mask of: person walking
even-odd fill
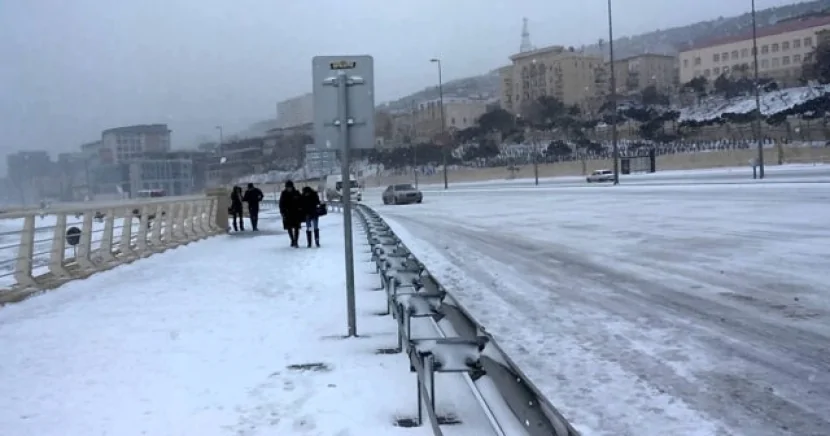
[[[288,232],[291,242],[291,247],[298,248],[298,241],[301,224],[303,217],[303,206],[300,192],[296,190],[293,182],[289,180],[285,182],[285,187],[280,196],[279,203],[279,207],[282,218],[284,229]]]
[[[321,202],[318,193],[310,187],[307,186],[302,189],[302,203],[305,221],[307,245],[308,248],[312,247],[312,230],[316,247],[320,247],[319,236],[319,209]]]
[[[232,189],[231,198],[231,205],[229,209],[232,219],[233,227],[234,231],[244,231],[243,206],[243,193],[241,187],[235,185]]]
[[[243,201],[248,204],[249,220],[250,218],[251,226],[253,231],[258,231],[258,218],[260,207],[260,203],[264,198],[264,194],[260,189],[255,187],[253,183],[248,183],[247,188],[243,196]]]

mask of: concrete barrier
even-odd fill
[[[229,194],[225,189],[210,191],[207,196],[169,197],[101,203],[85,203],[65,204],[41,210],[23,210],[0,214],[0,222],[6,230],[0,232],[0,276],[7,284],[0,283],[0,305],[20,301],[42,291],[56,288],[69,281],[84,278],[101,271],[212,236],[225,233],[228,225]]]
[[[753,149],[728,150],[673,154],[657,156],[657,171],[707,169],[747,166],[749,161],[757,156],[757,150]],[[830,147],[790,147],[785,146],[778,148],[765,148],[766,165],[775,165],[779,163],[822,163],[830,161]],[[561,162],[539,165],[539,177],[583,176],[595,170],[613,168],[612,159],[598,159],[596,160]],[[492,168],[463,168],[449,171],[449,183],[475,182],[510,179],[511,173],[507,167],[494,167]],[[371,176],[366,178],[367,187],[384,187],[390,184],[411,182],[412,177],[411,173],[398,176]],[[515,173],[515,178],[533,178],[533,165],[517,165]],[[440,170],[438,174],[418,177],[421,184],[443,184],[443,179]]]

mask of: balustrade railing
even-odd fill
[[[26,209],[0,213],[0,304],[20,300],[37,291],[56,287],[67,281],[88,276],[94,273],[225,232],[227,225],[227,196],[224,191],[207,196],[169,197],[104,203],[85,203],[58,205],[47,209]]]

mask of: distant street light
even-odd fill
[[[759,74],[758,50],[757,43],[757,28],[756,15],[755,0],[751,0],[751,9],[753,36],[753,51],[754,73],[754,83],[756,110],[754,122],[754,129],[755,139],[757,143],[757,165],[759,168],[758,174],[760,179],[764,179],[764,157],[763,144],[761,132],[761,120],[762,116],[761,112]]]
[[[609,50],[610,76],[610,82],[611,92],[610,96],[612,113],[611,117],[612,127],[613,166],[614,178],[614,185],[619,185],[619,151],[617,125],[617,113],[618,107],[617,103],[615,65],[613,34],[612,9],[612,5],[611,0],[608,0],[607,4],[608,14]]]
[[[222,125],[214,127],[219,131],[219,141],[218,152],[220,159],[220,167],[219,172],[220,180],[220,184],[225,184],[224,175],[224,165],[227,160],[224,155],[223,142],[224,144],[223,129]]]
[[[443,142],[447,141],[446,130],[446,123],[444,106],[443,93],[442,65],[441,60],[437,58],[434,58],[429,61],[438,65],[438,83],[441,123],[441,133],[443,168],[444,188],[448,190],[448,182],[447,163],[448,159],[447,154],[447,149],[449,145]]]

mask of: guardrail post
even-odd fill
[[[139,212],[139,226],[137,235],[136,250],[139,257],[146,257],[151,254],[148,248],[148,230],[149,218],[148,213],[150,209],[146,206],[142,206],[137,209]]]
[[[224,232],[228,230],[229,226],[229,218],[228,209],[230,206],[230,192],[225,188],[219,188],[208,191],[207,195],[213,199],[213,202],[209,218],[211,221],[211,228],[213,232]]]
[[[15,264],[15,269],[14,276],[17,284],[23,287],[35,286],[36,282],[32,274],[35,232],[35,214],[28,214],[24,219],[24,225],[21,234],[20,245],[18,251],[18,255]]]
[[[212,233],[210,226],[210,214],[212,210],[212,204],[214,203],[214,199],[208,197],[207,199],[200,201],[200,206],[197,224],[201,237],[205,238],[211,235]]]
[[[66,269],[64,264],[65,260],[67,221],[67,216],[63,212],[56,215],[56,223],[54,228],[49,263],[49,271],[55,278],[63,278],[70,275]]]
[[[192,216],[193,204],[190,202],[185,202],[182,206],[182,234],[185,244],[191,243],[193,239],[192,234]]]
[[[164,234],[163,239],[165,244],[168,248],[172,248],[179,244],[176,241],[175,225],[176,217],[179,207],[179,203],[173,203],[168,205],[167,209],[167,213],[165,217]]]
[[[119,256],[125,259],[133,259],[137,257],[132,242],[132,224],[134,216],[132,210],[126,207],[123,211],[122,225],[121,230],[121,238],[119,246]]]
[[[174,233],[176,241],[180,245],[186,243],[186,236],[184,226],[184,216],[186,212],[186,204],[182,203],[177,203],[177,212],[175,216],[174,227]]]
[[[154,218],[151,225],[152,229],[150,240],[151,249],[157,252],[165,250],[161,238],[165,212],[164,207],[161,203],[155,206]]]
[[[99,253],[104,263],[113,263],[116,259],[113,253],[114,230],[115,216],[116,210],[112,209],[108,209],[105,213],[104,222],[104,228],[99,248]]]
[[[93,214],[88,211],[83,213],[83,219],[79,245],[78,246],[75,262],[81,269],[83,274],[87,274],[93,272],[96,268],[96,266],[92,260],[92,243],[93,221]]]

